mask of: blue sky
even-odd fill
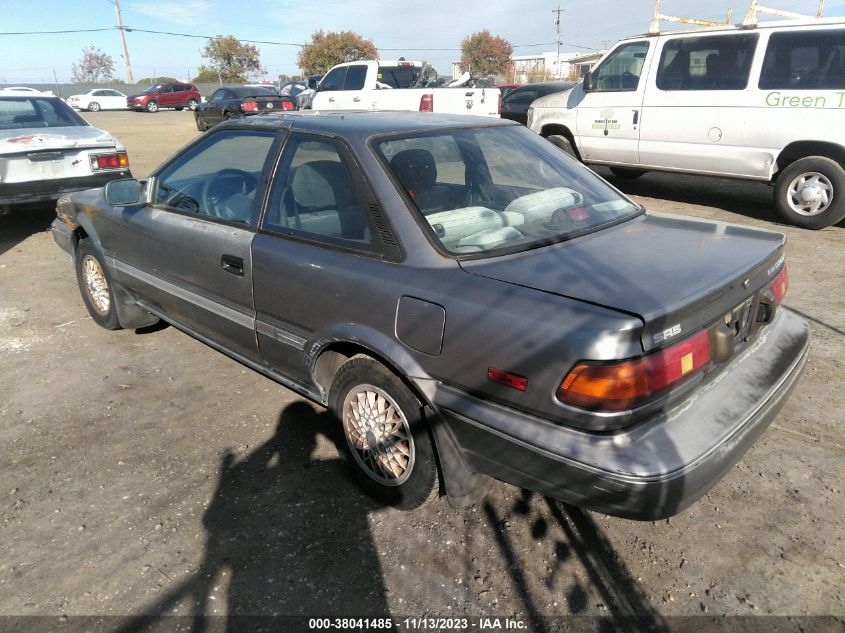
[[[229,0],[121,0],[124,26],[205,35],[232,34],[239,38],[304,43],[315,30],[352,30],[374,41],[383,58],[428,59],[442,75],[451,73],[451,61],[459,58],[460,41],[467,35],[485,28],[515,44],[515,55],[555,50],[554,10],[557,1],[488,0],[483,3],[440,0],[248,0],[236,4]],[[78,34],[0,36],[0,83],[51,83],[54,69],[60,82],[69,81],[72,64],[79,59],[83,47],[92,43],[114,57],[119,78],[126,77],[117,31]],[[647,30],[653,8],[652,0],[570,0],[562,3],[562,41],[586,47],[601,48],[621,38]],[[107,0],[43,0],[32,4],[15,0],[0,0],[0,32],[106,28],[116,25],[113,5]],[[205,40],[133,32],[126,35],[135,78],[165,74],[182,78],[194,74],[203,61],[199,51]],[[662,0],[663,13],[721,20],[733,3],[735,21],[741,21],[748,6],[747,0]],[[297,74],[296,47],[261,44],[261,60],[271,76]],[[813,14],[816,0],[763,0],[763,5]],[[825,16],[845,15],[845,0],[826,0]],[[562,51],[587,50],[564,45]]]

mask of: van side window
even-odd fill
[[[845,89],[845,29],[827,31],[784,32],[771,34],[768,44],[759,83],[759,89]]]
[[[649,42],[633,42],[619,47],[608,56],[593,73],[594,81],[594,92],[636,91],[638,86],[640,77],[648,49]]]
[[[758,34],[749,34],[680,38],[669,40],[664,44],[657,75],[657,86],[660,90],[671,91],[700,90],[744,90],[747,86]]]

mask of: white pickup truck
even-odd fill
[[[500,112],[500,91],[493,87],[417,87],[426,83],[423,77],[425,69],[423,62],[372,60],[345,63],[334,66],[322,79],[311,102],[311,109],[319,110],[428,111],[442,113],[498,117]]]

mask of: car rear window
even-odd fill
[[[518,251],[578,236],[638,215],[642,212],[639,207],[619,194],[600,178],[544,139],[521,126],[496,127],[468,128],[386,138],[377,143],[377,148],[400,187],[421,215],[422,223],[442,250],[456,256],[475,256]]]
[[[87,126],[87,122],[64,103],[56,99],[29,97],[13,97],[9,98],[0,98],[0,129],[8,129],[50,127]]]
[[[378,71],[377,81],[392,88],[408,88],[414,86],[419,76],[420,68],[412,64],[392,66],[379,66]]]
[[[261,87],[237,87],[230,90],[236,97],[241,98],[253,96],[278,96],[278,93],[273,89]]]

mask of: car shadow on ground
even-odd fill
[[[0,255],[10,250],[34,234],[48,230],[52,222],[56,217],[54,203],[45,203],[37,205],[12,207],[7,213],[0,214]]]
[[[595,171],[625,194],[659,199],[664,201],[706,206],[741,215],[749,218],[786,226],[782,221],[776,210],[771,186],[765,183],[744,180],[657,172],[649,172],[637,179],[625,179],[614,176],[608,168],[596,167]],[[845,229],[845,219],[834,226]]]
[[[380,563],[366,517],[379,506],[358,491],[339,459],[314,459],[313,454],[321,436],[335,442],[337,424],[329,413],[302,401],[291,404],[281,413],[275,435],[239,460],[228,450],[222,456],[216,489],[202,519],[206,535],[205,555],[196,572],[144,609],[145,615],[133,618],[118,630],[122,633],[169,630],[169,614],[194,616],[179,630],[199,631],[246,631],[270,626],[272,630],[282,630],[284,623],[243,616],[346,616],[363,613],[389,615]],[[202,616],[214,616],[218,608],[226,613],[226,620]]]

